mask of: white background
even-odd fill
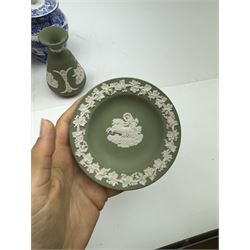
[[[60,7],[67,17],[69,24],[69,37],[68,46],[84,68],[87,75],[87,83],[81,95],[97,84],[111,78],[125,76],[141,78],[154,84],[163,90],[173,102],[179,114],[182,128],[182,139],[180,151],[174,164],[165,176],[154,184],[144,189],[130,192],[125,192],[109,201],[102,212],[87,249],[102,248],[110,249],[145,248],[153,249],[214,229],[218,228],[218,99],[218,87],[217,42],[218,38],[217,1],[66,1],[60,0]],[[42,117],[47,118],[55,122],[59,117],[77,97],[66,99],[58,97],[47,87],[45,78],[46,66],[32,60],[32,143],[34,143],[39,133],[39,124]]]

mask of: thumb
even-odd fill
[[[35,144],[32,149],[31,159],[32,169],[32,186],[41,186],[49,182],[51,174],[52,158],[55,148],[55,133],[56,135],[54,124],[48,120],[42,119],[41,122],[40,132],[40,136]]]

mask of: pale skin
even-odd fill
[[[32,249],[84,249],[88,243],[101,211],[109,197],[116,195],[119,191],[112,190],[101,186],[90,179],[84,173],[77,165],[72,155],[69,143],[68,132],[72,115],[80,100],[78,100],[62,115],[55,126],[50,121],[42,119],[40,135],[32,149]]]

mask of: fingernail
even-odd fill
[[[40,128],[40,137],[42,137],[43,136],[45,131],[44,132],[45,128],[44,129],[45,125],[45,119],[43,118],[41,119]]]

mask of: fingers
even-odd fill
[[[75,110],[79,104],[82,98],[82,97],[73,103],[73,104],[67,111],[62,114],[62,115],[58,120],[56,126],[56,145],[63,145],[68,146],[69,142],[69,132],[70,122],[73,114]]]
[[[32,169],[32,185],[36,185],[39,186],[44,184],[49,181],[51,173],[51,166],[52,156],[55,149],[55,134],[56,136],[54,125],[50,121],[43,119],[41,120],[40,135],[40,136],[35,144],[32,149],[31,159]]]

